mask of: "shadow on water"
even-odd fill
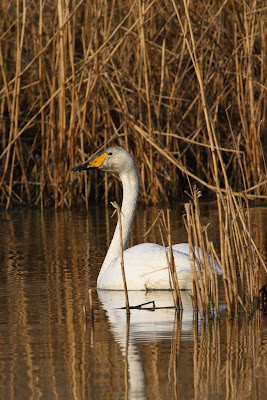
[[[267,323],[266,316],[258,312],[250,320],[243,318],[231,321],[224,317],[204,325],[194,319],[189,293],[183,292],[184,311],[180,319],[173,310],[132,310],[128,321],[124,310],[117,309],[124,305],[124,293],[95,291],[93,297],[95,316],[94,321],[84,321],[83,306],[87,304],[88,288],[95,287],[97,275],[106,251],[115,220],[110,220],[100,208],[94,207],[87,212],[79,211],[59,213],[49,210],[42,214],[37,211],[16,211],[0,214],[0,399],[119,399],[123,398],[140,399],[265,399],[267,390]],[[157,214],[157,209],[139,210],[130,245],[144,241],[143,236]],[[171,292],[130,292],[130,304],[134,305],[154,300],[157,306],[173,304]],[[267,213],[265,209],[256,209],[251,213],[258,243],[263,250],[266,245],[266,232]],[[181,217],[183,209],[173,209],[173,237],[175,242],[187,241]],[[215,212],[207,207],[202,215],[211,223],[212,236],[215,241],[218,236]],[[160,243],[159,232],[154,228],[145,240]]]

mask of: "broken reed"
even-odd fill
[[[219,207],[221,207],[223,217],[220,228],[221,232],[220,243],[221,254],[220,259],[215,250],[212,242],[208,239],[207,228],[201,225],[200,215],[199,200],[200,192],[193,188],[190,202],[185,205],[186,216],[185,221],[188,234],[188,239],[190,251],[190,260],[193,285],[192,289],[195,309],[199,309],[203,317],[208,316],[219,315],[219,289],[217,268],[214,268],[216,262],[222,269],[222,279],[224,287],[224,298],[221,299],[226,305],[229,318],[235,316],[242,310],[248,314],[252,313],[259,304],[260,289],[259,287],[260,271],[267,268],[264,261],[255,244],[251,235],[249,219],[249,208],[244,206],[241,202],[237,202],[230,190],[225,197],[219,198],[222,203]]]
[[[141,180],[141,198],[145,203],[178,198],[186,186],[185,172],[203,187],[216,191],[217,185],[212,168],[214,147],[210,139],[209,119],[213,123],[218,139],[217,147],[222,153],[231,188],[248,196],[267,196],[265,157],[266,143],[262,140],[266,134],[266,64],[265,11],[260,0],[252,2],[177,1],[108,1],[84,0],[47,2],[43,0],[37,2],[1,0],[0,7],[0,205],[8,207],[12,204],[39,204],[44,206],[66,207],[83,202],[88,206],[88,195],[98,199],[105,191],[105,198],[119,194],[119,184],[115,176],[109,183],[103,176],[100,190],[98,183],[100,178],[93,174],[74,175],[70,171],[72,166],[110,144],[116,144],[130,150],[137,161]],[[223,170],[219,169],[216,178],[220,184],[224,184]],[[205,104],[205,95],[209,101]]]

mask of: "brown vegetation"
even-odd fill
[[[265,156],[266,152],[266,113],[267,107],[266,84],[266,8],[257,0],[251,2],[150,0],[113,1],[77,0],[70,2],[60,0],[56,2],[16,0],[2,0],[0,7],[0,137],[0,205],[35,203],[46,206],[52,203],[57,207],[71,206],[84,200],[87,205],[90,195],[96,196],[118,188],[116,178],[107,182],[105,176],[99,189],[95,174],[72,175],[70,168],[107,145],[119,145],[130,150],[137,160],[141,181],[141,198],[146,202],[175,199],[187,185],[185,173],[193,178],[204,193],[205,187],[216,191],[229,187],[249,197],[267,197]]]
[[[253,232],[248,204],[244,204],[236,199],[230,188],[225,196],[219,191],[217,203],[219,213],[220,249],[220,256],[215,252],[213,242],[209,240],[207,228],[201,225],[199,201],[200,192],[193,188],[191,201],[185,205],[186,215],[185,222],[187,230],[190,253],[190,261],[192,273],[192,291],[195,309],[199,309],[203,317],[219,316],[220,310],[219,306],[220,300],[226,305],[228,316],[237,316],[241,310],[250,315],[260,306],[260,283],[263,271],[267,272],[265,260],[253,238]],[[219,293],[218,273],[214,263],[219,263],[222,271],[223,293]]]

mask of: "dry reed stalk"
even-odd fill
[[[198,311],[198,304],[203,318],[207,317],[211,318],[214,314],[218,316],[220,311],[219,308],[219,291],[217,267],[215,261],[218,262],[218,258],[213,245],[209,240],[206,227],[201,227],[199,202],[200,192],[194,187],[192,190],[190,203],[185,203],[186,218],[185,223],[188,234],[189,254],[192,277],[192,284],[194,308]]]
[[[194,247],[192,241],[192,234],[191,217],[190,219],[191,212],[190,207],[188,202],[186,205],[185,203],[185,208],[187,216],[188,223],[186,226],[188,234],[189,252],[190,265],[191,269],[192,279],[192,290],[194,309],[196,311],[198,311],[198,298],[200,293],[198,280],[196,271],[195,267],[194,256]]]
[[[42,158],[41,167],[40,181],[41,183],[41,192],[42,194],[45,184],[45,117],[44,110],[42,110],[41,115],[41,160]],[[40,91],[40,108],[42,109],[44,103],[43,86],[43,58],[44,57],[40,56],[38,62],[38,72]],[[43,46],[42,34],[43,32],[43,1],[39,0],[39,8],[40,12],[39,17],[39,25],[38,29],[39,41],[39,47],[38,49],[40,53]],[[42,195],[41,207],[43,207],[43,197]]]
[[[174,261],[172,245],[171,227],[170,218],[170,211],[171,210],[167,209],[167,221],[163,210],[160,210],[155,220],[145,235],[146,236],[158,220],[158,218],[160,223],[159,227],[162,243],[162,245],[165,249],[165,251],[168,267],[170,278],[170,286],[173,290],[174,305],[177,310],[180,311],[183,309],[182,301],[180,291],[178,278],[176,269]],[[166,248],[163,234],[163,230],[167,239],[168,249]]]
[[[172,245],[171,225],[170,214],[170,209],[167,209],[167,222],[163,213],[162,215],[168,239],[168,248],[169,246],[168,260],[169,268],[171,272],[172,282],[175,294],[175,303],[176,307],[179,311],[183,309],[181,296],[180,292],[179,283],[177,275],[176,268],[174,261]]]
[[[195,256],[194,260],[195,262],[196,274],[198,278],[199,286],[199,297],[202,307],[202,315],[205,316],[210,314],[210,302],[208,297],[209,283],[207,279],[206,273],[207,267],[207,258],[205,255],[206,250],[203,243],[202,233],[202,227],[199,227],[199,216],[195,197],[197,197],[199,193],[194,193],[193,202],[194,200],[195,212],[191,206],[192,226],[192,237],[193,249]]]
[[[122,275],[124,287],[125,299],[126,307],[126,311],[128,315],[130,314],[129,299],[128,294],[127,283],[125,274],[124,263],[123,249],[122,232],[121,212],[121,210],[119,206],[116,202],[111,202],[117,213],[119,226],[120,236],[120,249],[121,265]]]

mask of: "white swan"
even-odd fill
[[[140,244],[128,249],[127,246],[136,211],[139,189],[139,180],[137,168],[134,160],[128,151],[119,147],[111,147],[99,153],[90,160],[73,168],[72,171],[76,171],[87,170],[96,168],[108,172],[113,172],[118,174],[121,180],[123,188],[123,198],[121,210],[123,248],[124,252],[124,262],[127,285],[128,290],[165,290],[171,288],[170,277],[165,250],[163,246],[157,244],[147,243]],[[117,224],[114,235],[98,276],[97,283],[97,288],[111,290],[124,290],[121,268],[120,251],[120,242],[119,225]],[[191,272],[189,257],[189,245],[185,243],[179,244],[173,246],[173,253],[180,289],[190,289],[192,285]]]

